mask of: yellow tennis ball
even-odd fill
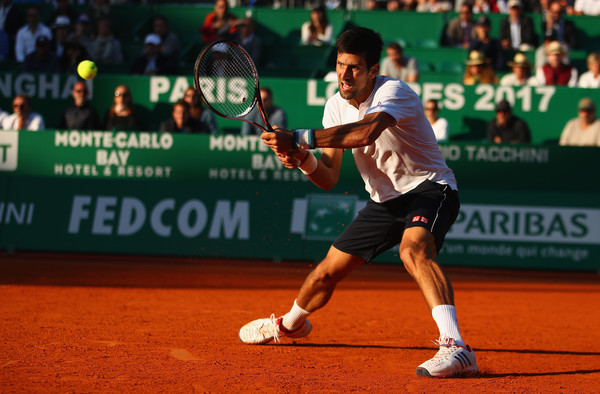
[[[93,61],[87,60],[83,60],[85,61],[80,62],[77,68],[77,71],[80,76],[85,79],[91,79],[95,77],[97,73],[98,70],[96,65]]]

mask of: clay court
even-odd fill
[[[312,264],[300,263],[70,255],[2,254],[0,258],[0,321],[0,391],[4,393],[21,392],[145,392],[364,392],[597,392],[600,385],[600,280],[596,273],[564,273],[448,268],[455,290],[461,328],[466,341],[475,349],[481,374],[471,378],[432,379],[415,376],[415,367],[435,354],[437,348],[429,341],[437,338],[437,330],[417,288],[401,266],[368,265],[354,272],[338,289],[326,308],[312,315],[313,331],[308,337],[294,342],[285,338],[280,345],[246,346],[237,339],[237,329],[250,320],[287,311]]]

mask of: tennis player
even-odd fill
[[[259,319],[242,326],[238,336],[244,343],[261,344],[284,337],[297,338],[308,335],[312,327],[306,317],[326,305],[338,283],[357,267],[399,243],[400,257],[408,271],[418,284],[440,332],[437,355],[417,367],[417,376],[443,377],[479,372],[474,354],[461,337],[458,325],[452,287],[446,275],[434,260],[442,247],[446,233],[455,220],[459,211],[457,184],[453,173],[441,155],[434,133],[425,115],[420,97],[402,81],[378,75],[382,44],[379,34],[367,28],[352,28],[340,35],[336,43],[339,91],[326,102],[323,119],[324,130],[303,129],[291,131],[275,128],[274,132],[261,134],[263,141],[272,149],[287,168],[300,168],[314,184],[328,191],[337,183],[344,149],[351,149],[371,200],[333,244],[325,258],[306,278],[290,311],[282,316]],[[321,158],[317,160],[310,149],[323,148]]]

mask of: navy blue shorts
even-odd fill
[[[392,200],[380,204],[370,200],[333,244],[339,251],[363,258],[368,262],[383,252],[400,243],[405,229],[412,227],[424,227],[434,235],[437,252],[441,250],[444,242],[445,236],[456,219],[460,208],[458,192],[453,190],[447,185],[438,184],[430,181],[425,181],[409,192]]]

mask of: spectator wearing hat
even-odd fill
[[[64,15],[59,15],[56,19],[52,26],[53,32],[53,37],[52,41],[51,46],[56,55],[60,58],[64,51],[66,43],[68,39],[70,28],[70,21],[68,17]]]
[[[567,122],[561,134],[559,141],[559,145],[564,146],[593,146],[600,147],[600,119],[596,119],[596,110],[595,103],[589,98],[584,98],[579,101],[578,108],[578,117]]]
[[[444,33],[443,41],[444,45],[467,49],[470,46],[471,40],[474,36],[474,26],[472,5],[468,3],[462,3],[459,10],[459,16],[449,21]]]
[[[495,71],[499,71],[505,69],[504,53],[501,46],[500,41],[490,36],[491,21],[487,16],[481,15],[477,20],[475,27],[475,38],[470,42],[469,51],[480,51],[484,53],[486,58],[488,58],[492,67]]]
[[[28,55],[22,65],[22,72],[48,73],[61,73],[61,68],[60,61],[54,52],[51,47],[51,42],[49,38],[45,36],[39,36],[36,41],[36,46],[34,52]]]
[[[176,68],[174,62],[160,52],[161,38],[157,34],[151,33],[146,36],[144,41],[145,45],[145,53],[134,60],[131,69],[131,74],[144,75],[155,75],[176,74]]]
[[[576,68],[564,63],[564,57],[567,55],[562,45],[557,41],[549,43],[546,49],[546,53],[548,61],[541,67],[537,68],[536,73],[536,77],[540,85],[553,85],[574,87],[577,83],[578,73]]]
[[[469,53],[469,58],[465,61],[466,69],[463,78],[463,84],[467,85],[484,84],[494,84],[498,83],[498,77],[490,65],[489,59],[486,58],[483,52],[474,50]]]
[[[577,47],[576,31],[574,23],[570,20],[565,19],[563,13],[563,7],[559,0],[553,0],[550,4],[543,23],[542,30],[546,36],[554,35],[559,42],[567,46],[568,49],[573,49]]]
[[[401,80],[405,82],[417,82],[419,77],[419,70],[417,60],[413,57],[405,57],[403,53],[403,49],[401,45],[395,42],[391,42],[386,47],[386,57],[381,61],[380,74]]]
[[[68,41],[72,42],[75,41],[80,43],[87,52],[92,44],[93,40],[91,31],[90,27],[89,18],[86,14],[81,14],[77,19],[74,25],[74,31],[69,34]]]
[[[69,19],[68,25],[73,27],[78,17],[78,13],[76,9],[70,5],[70,0],[55,0],[54,2],[56,7],[51,14],[48,20],[48,22],[50,25],[56,21],[59,16],[63,16]]]
[[[16,36],[15,45],[15,57],[18,62],[24,62],[27,55],[28,55],[35,51],[36,47],[36,41],[39,36],[44,36],[51,40],[52,33],[49,27],[40,22],[40,10],[35,6],[29,6],[26,13],[27,19],[27,24],[20,29],[19,30]]]
[[[500,80],[500,85],[505,86],[537,86],[538,84],[536,77],[531,75],[532,66],[525,54],[517,52],[512,60],[507,63],[512,70],[513,71],[503,76]]]
[[[13,113],[5,117],[2,121],[0,129],[9,130],[25,130],[36,131],[45,129],[45,125],[43,117],[40,114],[33,112],[33,103],[30,97],[26,95],[17,95],[13,100]]]
[[[487,138],[488,142],[497,143],[508,143],[512,144],[523,143],[531,143],[531,136],[529,128],[523,120],[513,115],[511,107],[507,100],[501,100],[496,107],[496,114],[495,118],[489,121],[487,128]]]
[[[169,23],[166,17],[158,14],[153,21],[153,32],[160,37],[161,42],[160,47],[160,52],[174,63],[178,60],[181,50],[181,43],[177,35],[169,29]]]
[[[122,48],[119,40],[113,36],[111,28],[111,23],[109,19],[101,19],[97,25],[97,36],[90,46],[90,54],[96,63],[100,65],[109,64],[123,64],[123,57]]]
[[[535,32],[533,20],[528,16],[523,15],[523,10],[521,0],[510,0],[508,3],[508,17],[501,21],[500,36],[502,47],[505,50],[513,49],[523,51],[534,50],[538,43],[538,38]]]
[[[600,88],[600,53],[596,52],[597,53],[590,53],[587,58],[587,63],[588,71],[584,72],[580,77],[578,83],[578,87],[583,88]]]

